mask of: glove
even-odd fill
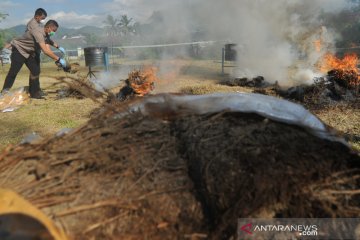
[[[57,48],[59,49],[59,52],[60,50],[62,54],[66,54],[66,50],[62,47]]]
[[[67,65],[65,60],[62,58],[60,58],[54,63],[58,66],[64,68],[66,68]]]

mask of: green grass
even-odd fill
[[[34,132],[42,136],[51,136],[63,128],[74,128],[86,122],[89,118],[89,114],[94,108],[94,103],[88,99],[64,99],[62,100],[34,100],[27,105],[21,107],[13,112],[0,113],[0,147],[4,147],[8,144],[14,144],[18,142],[27,135]]]
[[[89,99],[82,99],[68,98],[56,100],[56,90],[61,87],[52,85],[57,82],[55,77],[67,75],[61,71],[57,71],[57,67],[52,63],[44,63],[42,66],[42,71],[40,79],[41,85],[44,91],[48,93],[45,100],[31,100],[29,104],[24,105],[12,112],[0,113],[0,150],[5,148],[8,144],[17,144],[26,136],[34,132],[43,137],[52,136],[57,132],[64,128],[75,128],[87,122],[91,111],[99,106]],[[25,65],[18,75],[12,90],[28,85],[28,70]],[[1,69],[0,82],[1,88],[10,65],[6,65]],[[84,67],[82,71],[87,71]]]
[[[59,100],[56,99],[56,91],[62,87],[52,85],[57,82],[55,78],[61,76],[67,76],[63,71],[57,71],[57,68],[53,62],[48,62],[41,65],[42,71],[40,80],[42,88],[48,93],[47,100],[33,100],[28,104],[21,107],[13,112],[4,113],[0,113],[0,151],[5,148],[8,144],[18,144],[25,136],[34,132],[44,137],[51,136],[55,134],[63,128],[75,128],[84,124],[88,121],[90,112],[99,106],[89,99],[83,99],[67,98]],[[220,64],[209,60],[173,60],[155,61],[151,60],[139,61],[118,59],[115,66],[112,68],[116,75],[122,69],[128,71],[146,65],[152,65],[157,67],[161,70],[159,74],[160,78],[155,84],[155,89],[154,93],[167,92],[179,92],[187,94],[204,94],[220,92],[252,92],[252,88],[234,87],[218,84],[230,76],[220,74],[221,68]],[[358,109],[333,109],[315,113],[326,123],[343,132],[349,133],[355,136],[360,136],[360,113]],[[13,89],[28,85],[28,78],[29,72],[24,65],[16,80]],[[6,65],[0,68],[0,86],[1,88],[10,65]],[[81,76],[86,76],[88,70],[83,61],[79,61],[81,66],[80,71]],[[360,150],[360,142],[352,142],[353,147]]]

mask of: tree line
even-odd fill
[[[109,39],[113,42],[120,38],[123,43],[131,41],[131,37],[138,33],[139,23],[135,22],[133,18],[129,18],[127,15],[123,15],[118,18],[113,17],[112,15],[108,15],[103,22],[105,24],[104,29],[105,34],[106,34],[105,38]],[[8,42],[17,35],[13,32],[5,29],[6,30],[0,30],[0,50],[4,46],[5,42]],[[98,35],[93,33],[86,33],[85,36],[86,41],[89,44],[96,44],[100,41],[102,41]],[[0,22],[5,19],[8,14],[0,13]]]
[[[141,24],[126,15],[123,15],[118,18],[111,15],[107,15],[104,21],[104,32],[106,36],[101,37],[96,34],[90,34],[92,33],[85,34],[87,44],[96,44],[105,40],[110,45],[129,44],[137,40],[146,40],[146,36],[151,31],[157,30],[161,24],[161,21],[155,21],[161,17],[161,13],[155,12],[151,19],[153,23],[147,24]],[[339,34],[335,45],[340,48],[349,48],[360,45],[360,0],[348,0],[353,3],[351,8],[342,10],[341,12],[335,13],[324,13],[321,15],[319,20],[327,27],[335,30]],[[8,30],[0,30],[0,49],[3,47],[4,43],[10,41],[16,34]],[[6,18],[8,14],[0,12],[0,22]]]

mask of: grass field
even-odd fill
[[[31,100],[29,104],[22,106],[18,109],[12,112],[0,113],[0,150],[10,144],[15,144],[31,133],[35,133],[43,137],[50,136],[64,128],[73,128],[85,123],[89,119],[89,114],[97,105],[89,99],[76,99],[72,98],[56,99],[56,91],[60,87],[52,85],[57,82],[55,77],[60,76],[65,76],[64,72],[58,71],[56,66],[52,63],[42,64],[41,83],[42,89],[47,93],[46,100],[38,99]],[[13,88],[14,90],[28,85],[29,70],[24,66],[18,75]],[[5,78],[10,65],[5,65],[0,72],[0,83],[2,87]]]
[[[0,113],[0,150],[5,148],[8,144],[17,144],[28,134],[35,133],[43,137],[51,136],[55,134],[63,128],[74,128],[86,123],[89,118],[90,113],[100,105],[89,99],[83,99],[69,98],[57,99],[57,95],[56,91],[60,89],[62,85],[53,85],[58,82],[55,77],[64,76],[68,74],[58,70],[54,63],[42,63],[42,71],[40,80],[42,89],[48,94],[45,100],[33,100],[28,104],[12,112]],[[179,92],[189,94],[203,94],[217,92],[253,92],[248,88],[226,86],[220,83],[228,77],[221,74],[220,64],[214,61],[194,60],[171,60],[159,62],[160,61],[133,61],[117,60],[111,70],[110,75],[112,80],[121,84],[120,80],[125,79],[128,72],[146,65],[156,66],[159,71],[159,80],[156,84],[155,93],[168,92]],[[356,108],[355,109],[334,108],[315,112],[316,115],[326,123],[342,132],[356,137],[360,136],[360,110]],[[28,70],[24,65],[16,80],[13,89],[26,86],[28,85]],[[6,65],[0,69],[0,82],[1,88],[10,65]],[[80,66],[79,76],[86,76],[88,69],[84,66],[84,62],[80,62]],[[353,140],[352,145],[360,150],[360,142]]]

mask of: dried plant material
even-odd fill
[[[6,186],[15,190],[32,203],[53,217],[54,221],[64,227],[73,239],[225,239],[235,237],[238,218],[257,217],[355,217],[359,216],[360,178],[359,170],[360,157],[342,144],[318,138],[299,127],[273,121],[256,114],[229,112],[195,115],[185,112],[174,114],[172,118],[162,118],[171,114],[145,116],[136,111],[126,112],[123,105],[105,104],[102,110],[83,126],[59,137],[49,138],[35,144],[18,145],[5,150],[0,157],[0,186]],[[333,209],[329,208],[332,202],[341,208]],[[39,176],[39,164],[43,164]],[[81,90],[90,94],[90,90]]]
[[[118,100],[122,101],[130,99],[134,97],[135,96],[143,96],[148,94],[152,91],[154,90],[155,82],[158,81],[156,74],[156,68],[152,67],[145,67],[144,69],[140,70],[135,70],[129,73],[128,75],[128,79],[125,80],[126,85],[120,89],[119,93],[116,96]]]
[[[143,96],[147,94],[154,89],[154,83],[155,83],[157,79],[156,74],[156,69],[152,67],[146,67],[142,70],[136,70],[129,73],[129,77],[128,78],[129,84],[134,90],[134,92],[140,96]]]
[[[71,63],[69,66],[69,70],[68,68],[67,72],[74,74],[78,72],[80,67],[80,64],[78,63]]]
[[[77,73],[79,71],[80,65],[79,63],[70,63],[68,59],[66,57],[66,67],[62,67],[61,64],[58,64],[58,70],[64,70],[62,71],[67,72],[73,74]]]
[[[327,53],[322,60],[320,67],[319,67],[321,72],[326,73],[332,70],[336,70],[337,72],[336,74],[338,78],[348,78],[345,80],[347,80],[346,84],[350,86],[355,87],[359,86],[360,83],[359,70],[357,66],[359,61],[357,56],[355,53],[351,54],[347,54],[341,59],[338,58],[334,55],[330,53]],[[351,78],[347,77],[351,75],[352,76]]]
[[[53,85],[57,85],[61,83],[65,83],[67,87],[62,87],[58,92],[58,98],[73,97],[81,99],[82,98],[87,97],[97,102],[100,102],[97,99],[105,96],[105,93],[99,92],[101,91],[96,90],[93,84],[88,78],[79,76],[75,77],[69,76],[65,76],[67,77],[57,77],[56,80],[59,81]]]

